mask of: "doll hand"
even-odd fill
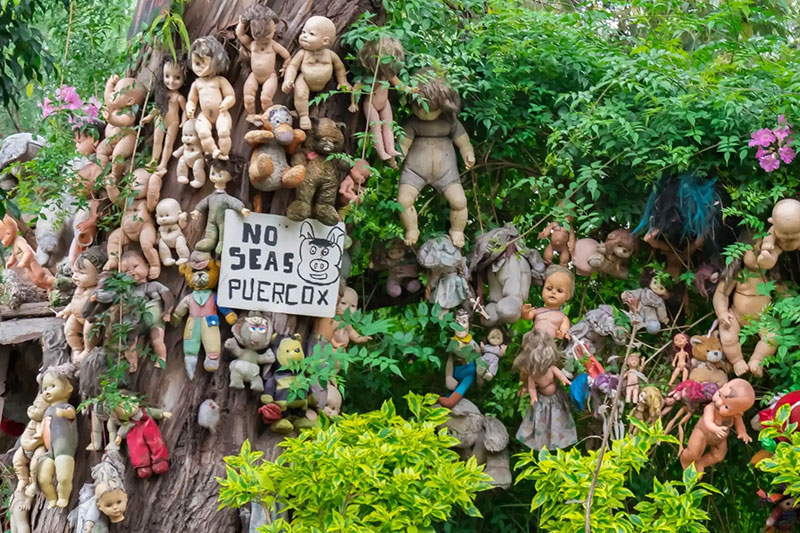
[[[458,386],[458,381],[454,378],[450,376],[449,375],[446,379],[446,388],[451,391],[456,389]]]
[[[728,434],[728,428],[723,426],[716,426],[708,429],[713,433],[719,438],[726,438]]]
[[[745,433],[737,435],[737,438],[745,443],[751,443],[753,439],[745,432]]]
[[[195,104],[192,102],[187,102],[185,112],[186,112],[186,116],[189,120],[194,118],[195,108]]]
[[[142,118],[140,122],[142,124],[148,124],[153,120],[153,116],[152,114],[148,114],[148,115]]]
[[[109,78],[106,85],[112,88],[118,83],[120,79],[119,75],[115,74],[114,74],[109,77]]]
[[[357,104],[353,103],[348,107],[348,111],[352,113],[354,113],[358,111],[358,107]]]
[[[167,420],[171,419],[172,415],[172,413],[168,411],[164,411],[162,414],[163,419]]]
[[[470,150],[465,153],[462,153],[462,157],[464,160],[466,170],[470,170],[474,165],[476,161],[475,157],[474,152]]]
[[[164,312],[162,315],[162,320],[166,323],[170,322],[171,318],[171,313],[167,312]]]
[[[530,405],[533,406],[538,402],[538,396],[531,396],[530,401]]]
[[[293,80],[286,79],[282,85],[282,92],[286,94],[290,93],[293,89],[295,84]]]
[[[719,316],[720,325],[726,328],[732,327],[730,326],[737,321],[735,317],[731,312],[727,312]]]
[[[248,217],[251,213],[250,209],[244,208],[240,210],[240,214],[244,217]]]
[[[193,210],[191,213],[191,216],[192,220],[199,220],[201,216],[201,212],[197,210]]]
[[[121,446],[122,442],[122,437],[118,435],[115,439],[115,443],[117,447]]]

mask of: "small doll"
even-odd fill
[[[170,159],[173,154],[174,144],[181,126],[186,121],[186,98],[179,92],[186,80],[184,59],[176,59],[169,55],[165,55],[160,68],[160,77],[161,83],[157,84],[155,92],[156,108],[152,112],[142,119],[142,124],[146,124],[154,120],[154,134],[152,158],[148,166],[158,163],[158,169],[166,169]]]
[[[455,247],[449,236],[431,238],[419,248],[418,255],[419,265],[428,270],[426,292],[426,297],[431,303],[438,304],[445,311],[459,306],[471,296],[467,276],[466,261],[459,248]]]
[[[621,295],[622,301],[629,306],[631,322],[637,322],[643,325],[648,333],[654,334],[660,332],[662,325],[668,324],[669,320],[665,301],[669,296],[668,290],[656,275],[650,279],[648,286],[639,289],[624,291]]]
[[[227,339],[224,345],[225,349],[235,356],[236,360],[230,363],[230,387],[243,390],[247,382],[250,386],[250,391],[263,392],[264,386],[261,376],[261,364],[270,365],[275,362],[275,357],[270,347],[273,337],[272,323],[268,318],[255,314],[251,314],[238,320],[231,328],[234,338]]]
[[[570,327],[569,319],[561,309],[564,304],[573,296],[574,288],[574,275],[566,268],[559,265],[552,265],[546,269],[544,285],[541,293],[545,306],[533,309],[528,303],[523,306],[522,319],[534,321],[534,330],[539,331],[553,338],[563,339],[568,337],[568,331]]]
[[[71,494],[75,462],[74,458],[78,443],[78,433],[75,408],[68,403],[73,390],[72,381],[75,375],[76,369],[70,362],[62,365],[49,367],[37,377],[43,398],[47,405],[42,422],[42,433],[47,454],[43,455],[38,468],[39,487],[49,502],[48,509],[55,507],[66,508]],[[54,485],[54,475],[57,481]]]
[[[774,268],[781,253],[785,251],[795,251],[800,249],[800,201],[793,199],[783,199],[776,203],[772,211],[772,216],[767,220],[771,225],[765,238],[761,240],[758,250],[757,263],[759,268],[767,270]]]
[[[49,290],[53,288],[54,276],[37,262],[35,258],[35,252],[26,240],[20,235],[18,235],[19,228],[17,223],[10,215],[6,214],[0,222],[0,241],[4,247],[11,247],[11,255],[5,264],[6,268],[10,268],[14,266],[28,271],[32,282],[38,287]]]
[[[800,511],[800,500],[780,494],[774,494],[768,498],[774,505],[772,510],[765,523],[767,527],[764,533],[772,533],[784,531],[789,532],[794,531],[798,522],[798,514]]]
[[[145,87],[134,78],[121,78],[115,74],[108,79],[105,87],[104,96],[105,107],[103,111],[103,116],[107,124],[104,138],[97,147],[96,152],[100,167],[104,169],[111,162],[111,176],[114,183],[118,182],[126,172],[126,167],[136,147],[136,125],[137,115],[144,102],[147,92]]]
[[[732,425],[737,433],[737,438],[748,444],[753,439],[747,434],[742,415],[755,403],[755,396],[753,388],[747,381],[737,378],[725,384],[713,395],[712,400],[704,409],[703,414],[693,430],[686,447],[680,455],[681,464],[684,470],[693,462],[699,474],[704,472],[707,467],[715,465],[723,460],[727,452],[727,438]]]
[[[395,38],[384,37],[364,43],[358,53],[357,57],[362,66],[375,78],[372,87],[372,91],[366,98],[363,104],[364,114],[368,123],[374,148],[379,158],[396,168],[395,157],[402,155],[396,150],[393,126],[393,113],[389,98],[389,89],[393,87],[400,91],[405,91],[406,87],[398,76],[400,70],[405,59],[405,53],[401,43]],[[362,84],[358,84],[355,88],[351,99],[350,112],[356,112],[355,95],[362,88]]]
[[[186,315],[189,315],[184,331],[183,340],[186,372],[190,379],[193,379],[201,347],[205,352],[203,366],[206,371],[213,372],[218,369],[221,346],[218,311],[214,289],[217,284],[219,276],[219,262],[208,258],[207,254],[194,250],[191,255],[188,263],[179,266],[179,270],[193,291],[181,300],[172,314],[172,324],[177,327]],[[237,316],[231,309],[219,307],[226,321],[230,326],[236,322]]]
[[[404,125],[404,136],[400,143],[401,150],[406,156],[402,170],[397,200],[404,209],[400,216],[405,229],[405,241],[407,245],[415,245],[419,237],[419,230],[415,202],[421,191],[429,185],[444,195],[450,206],[450,235],[455,246],[461,248],[465,245],[464,231],[468,217],[466,198],[461,182],[454,145],[459,148],[466,170],[471,169],[475,163],[474,151],[466,131],[457,118],[460,107],[460,98],[457,92],[442,78],[430,71],[424,70],[417,74],[425,81],[419,85],[419,101],[412,102],[413,117]]]
[[[371,174],[368,162],[362,159],[358,159],[354,164],[347,176],[343,179],[339,187],[339,196],[341,204],[346,205],[353,203],[357,205],[361,202],[363,193],[363,186]]]
[[[232,119],[229,111],[236,102],[234,88],[224,76],[229,67],[229,58],[221,43],[211,36],[196,38],[190,49],[191,67],[197,78],[192,84],[186,105],[186,117],[196,119],[195,127],[204,153],[215,159],[228,160],[231,147],[231,135]],[[213,132],[216,128],[218,142],[214,141]]]
[[[78,255],[73,268],[72,279],[75,286],[75,291],[68,305],[55,316],[65,319],[64,330],[66,340],[72,351],[72,363],[78,365],[88,354],[89,350],[94,343],[90,341],[92,335],[91,324],[84,315],[84,308],[89,302],[98,285],[100,274],[107,259],[106,251],[101,246],[95,246]]]
[[[664,431],[668,434],[676,425],[678,429],[679,447],[679,453],[683,450],[684,432],[684,428],[686,423],[696,412],[699,408],[709,402],[718,389],[717,385],[713,383],[700,383],[690,380],[679,383],[670,393],[665,400],[661,415],[666,415],[673,407],[677,402],[684,402],[678,411],[667,424]]]
[[[577,349],[578,345],[582,345],[584,350],[594,354],[600,353],[605,349],[607,340],[611,340],[616,345],[625,344],[626,330],[615,323],[614,310],[610,305],[602,304],[596,308],[586,312],[581,320],[568,329],[569,341],[567,353]]]
[[[183,123],[182,132],[182,145],[172,155],[179,158],[177,169],[177,181],[181,184],[188,184],[194,188],[200,188],[205,184],[206,178],[205,160],[201,143],[196,126],[196,119],[188,119]],[[189,175],[190,169],[192,174],[192,180],[189,182]]]
[[[46,410],[48,406],[42,394],[38,394],[31,405],[27,409],[27,414],[29,421],[20,437],[20,447],[14,452],[12,464],[18,480],[16,490],[28,494],[32,497],[37,493],[38,487],[36,475],[41,458],[45,452],[44,441],[42,431],[42,421]]]
[[[316,404],[316,398],[307,391],[305,395],[301,395],[290,401],[289,396],[289,391],[292,385],[297,379],[297,374],[287,367],[292,362],[301,362],[305,356],[302,345],[302,338],[298,333],[293,336],[279,336],[275,342],[275,356],[280,366],[274,370],[268,377],[265,384],[265,393],[260,397],[263,404],[259,409],[259,413],[265,423],[270,424],[270,429],[277,433],[286,434],[292,431],[313,427],[314,421],[309,417],[308,408]]]
[[[285,48],[274,40],[277,24],[282,21],[272,9],[263,4],[253,4],[245,10],[235,30],[236,35],[241,44],[240,55],[245,61],[249,60],[250,72],[244,86],[244,106],[247,113],[246,121],[255,123],[259,118],[256,113],[256,96],[261,86],[261,92],[260,99],[263,110],[267,110],[273,103],[273,98],[278,87],[278,77],[276,73],[276,64],[277,56],[281,57],[285,63],[291,60],[291,56]]]
[[[294,100],[295,108],[300,118],[300,129],[309,130],[313,127],[309,115],[309,93],[323,91],[333,75],[336,79],[337,87],[344,87],[348,93],[353,91],[348,81],[345,66],[337,54],[330,49],[336,37],[336,27],[331,20],[323,16],[312,16],[305,22],[298,40],[301,48],[293,57],[286,68],[282,90],[287,95],[294,89]]]
[[[569,401],[566,392],[558,386],[557,381],[568,387],[572,383],[557,366],[561,357],[552,337],[535,328],[524,335],[520,352],[515,359],[513,365],[520,373],[523,394],[527,392],[530,396],[530,405],[516,434],[516,438],[532,450],[565,448],[577,442],[576,426],[570,411]]]
[[[157,204],[155,216],[159,229],[158,249],[163,266],[180,265],[188,261],[190,253],[183,231],[187,224],[188,214],[182,210],[178,201],[173,198],[164,198]],[[178,257],[177,261],[172,257],[171,248],[175,249]]]
[[[507,350],[503,331],[499,328],[495,327],[490,329],[487,335],[487,343],[482,342],[480,345],[482,355],[481,358],[485,366],[480,364],[477,368],[477,372],[480,377],[486,381],[491,381],[498,371],[499,359],[505,355]]]
[[[618,229],[609,233],[604,243],[599,243],[595,240],[590,238],[579,239],[574,245],[573,262],[579,275],[589,276],[596,272],[601,272],[619,279],[627,279],[629,275],[628,262],[638,249],[637,239],[627,229]]]
[[[79,505],[69,514],[69,520],[73,533],[89,533],[108,532],[109,523],[119,523],[123,521],[128,502],[128,496],[124,483],[124,462],[120,454],[115,449],[104,453],[100,462],[92,468],[91,473],[93,483],[84,484],[79,493]]]
[[[135,396],[127,394],[119,405],[114,408],[108,422],[110,439],[113,431],[113,441],[117,449],[121,444],[123,439],[126,439],[128,455],[138,477],[144,479],[149,478],[154,474],[163,474],[167,472],[169,466],[167,445],[155,420],[168,420],[173,415],[168,411],[151,408],[145,408]]]
[[[657,387],[652,386],[648,386],[641,389],[638,396],[636,406],[633,412],[633,417],[650,425],[654,424],[660,418],[664,400],[661,393]],[[629,427],[629,431],[632,435],[636,435],[636,428],[631,424]]]
[[[627,403],[631,403],[638,400],[640,387],[639,388],[640,379],[644,379],[640,366],[641,360],[640,354],[636,353],[630,353],[626,360],[628,368],[624,375],[625,385],[625,397],[624,401]]]
[[[458,326],[452,339],[445,371],[446,375],[445,380],[446,387],[452,392],[445,396],[440,396],[438,400],[439,404],[451,409],[461,400],[476,378],[476,361],[468,361],[467,356],[471,353],[479,354],[479,346],[472,338],[469,330],[470,326],[470,314],[466,309],[460,308],[455,312],[455,321]]]
[[[73,129],[73,139],[76,150],[80,155],[83,163],[77,172],[77,178],[88,202],[88,206],[78,209],[73,219],[73,240],[71,244],[69,254],[70,265],[71,267],[78,255],[84,251],[95,242],[97,231],[97,220],[100,201],[94,197],[98,177],[102,176],[102,168],[94,161],[97,148],[103,136],[103,125],[98,121],[93,121]]]
[[[682,381],[686,381],[689,376],[689,366],[691,354],[691,346],[689,336],[684,333],[678,333],[673,339],[672,348],[673,352],[672,365],[674,369],[668,384],[670,388],[680,375]]]
[[[558,222],[552,222],[543,230],[538,235],[538,239],[550,239],[542,255],[544,261],[548,266],[553,264],[554,253],[558,253],[558,261],[560,265],[566,266],[570,263],[571,255],[575,251],[576,239],[572,226],[574,222],[574,219],[567,221],[570,226],[566,227]]]
[[[389,273],[386,285],[386,293],[393,298],[399,297],[404,290],[410,293],[415,293],[422,288],[419,278],[420,271],[416,255],[412,249],[406,246],[402,239],[396,238],[387,244],[381,243],[372,248],[372,255],[369,267],[377,271],[385,270]]]
[[[195,244],[195,250],[203,252],[221,254],[223,242],[223,228],[225,212],[228,208],[236,211],[242,216],[246,217],[250,214],[250,210],[245,208],[243,202],[225,191],[227,183],[232,179],[230,166],[215,160],[212,164],[209,179],[214,185],[214,191],[197,203],[191,214],[192,220],[198,220],[203,212],[207,212],[208,214],[203,238]]]

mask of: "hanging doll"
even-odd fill
[[[104,138],[97,147],[96,152],[100,167],[104,169],[111,162],[111,181],[116,185],[125,173],[130,159],[136,147],[137,132],[135,127],[138,114],[147,94],[147,90],[140,82],[133,78],[121,78],[115,74],[108,79],[105,87],[103,117],[107,123]]]
[[[381,243],[373,248],[369,267],[377,271],[387,270],[388,274],[386,286],[386,293],[393,298],[399,297],[404,290],[409,293],[415,293],[422,288],[419,278],[420,273],[416,255],[412,249],[406,246],[402,239],[396,238],[387,244]]]
[[[679,447],[680,452],[683,448],[684,434],[686,422],[696,413],[699,408],[709,402],[718,389],[717,385],[713,383],[706,383],[702,384],[691,380],[679,383],[666,397],[661,413],[662,417],[670,412],[675,404],[679,402],[683,402],[683,404],[667,424],[664,430],[665,433],[669,433],[676,425],[678,429]]]
[[[242,201],[226,192],[226,186],[232,179],[232,172],[231,165],[220,161],[213,161],[209,178],[214,185],[214,191],[197,203],[191,214],[192,220],[198,220],[203,212],[207,212],[207,219],[203,238],[195,244],[195,250],[210,253],[221,254],[223,242],[223,228],[225,212],[228,208],[238,212],[243,217],[250,215],[250,210],[246,209]]]
[[[43,418],[48,405],[42,394],[38,394],[31,405],[27,409],[27,414],[29,421],[20,437],[20,447],[14,452],[12,463],[18,482],[16,490],[21,492],[25,491],[26,495],[33,497],[38,491],[38,485],[36,476],[40,460],[45,451],[42,427]]]
[[[188,119],[183,123],[182,130],[182,145],[172,155],[179,158],[177,169],[177,182],[181,184],[188,184],[194,188],[200,188],[205,184],[206,176],[205,160],[200,138],[197,131],[196,124],[196,119]],[[192,180],[189,182],[189,175],[190,169],[192,174]]]
[[[479,347],[470,334],[470,314],[466,309],[460,308],[455,312],[455,320],[459,327],[452,338],[445,373],[445,380],[446,388],[452,391],[448,396],[440,396],[438,400],[440,405],[452,409],[464,396],[476,378],[476,362],[467,360],[469,355],[479,353]]]
[[[568,331],[570,327],[569,319],[561,309],[564,304],[574,295],[574,275],[566,268],[559,265],[552,265],[546,269],[544,283],[541,294],[545,306],[538,308],[534,308],[528,304],[523,305],[522,318],[526,320],[534,320],[533,329],[541,332],[553,338],[563,339],[568,337]]]
[[[123,521],[128,502],[128,496],[124,483],[124,462],[120,454],[114,449],[103,454],[101,461],[91,469],[91,475],[94,483],[86,483],[81,489],[79,495],[79,504],[70,514],[68,518],[72,528],[71,533],[108,533],[111,522],[115,524]]]
[[[156,107],[152,112],[142,119],[141,123],[146,124],[154,120],[154,133],[152,157],[148,167],[157,164],[158,169],[166,169],[173,154],[174,144],[180,128],[186,120],[186,99],[180,92],[185,80],[185,64],[183,58],[176,59],[172,56],[166,54],[160,65],[160,73],[157,77],[161,83],[157,83],[155,94]]]
[[[318,399],[308,392],[289,401],[289,391],[292,385],[297,379],[297,374],[288,368],[289,362],[300,362],[306,357],[302,347],[302,338],[298,333],[293,336],[284,336],[278,337],[275,343],[275,357],[280,366],[272,371],[266,380],[264,394],[260,397],[263,404],[259,411],[263,421],[270,425],[271,430],[277,433],[285,434],[295,430],[305,429],[313,427],[314,423],[310,417],[308,410],[310,406],[316,405]]]
[[[431,238],[419,248],[417,256],[420,266],[428,270],[428,282],[426,288],[426,298],[432,303],[438,304],[444,311],[457,307],[470,297],[470,291],[466,276],[466,261],[459,248],[455,247],[449,236]]]
[[[477,370],[480,379],[487,381],[491,381],[496,376],[498,371],[499,359],[505,355],[507,350],[507,345],[505,342],[505,335],[501,329],[496,327],[490,329],[487,334],[486,342],[480,343],[482,364],[478,365]]]
[[[19,228],[17,223],[10,215],[6,214],[0,222],[0,241],[4,247],[11,247],[11,255],[7,261],[5,267],[10,268],[14,266],[27,270],[33,283],[38,287],[45,289],[52,289],[54,280],[54,276],[36,261],[34,251],[27,241],[19,234]]]
[[[630,353],[628,356],[626,361],[628,368],[623,377],[625,382],[624,388],[625,394],[624,402],[629,403],[638,401],[640,386],[640,380],[644,380],[645,378],[641,371],[641,356],[637,353]]]
[[[785,251],[795,251],[800,249],[800,201],[791,198],[778,201],[772,211],[772,216],[767,220],[771,225],[766,236],[756,247],[758,251],[757,263],[760,268],[768,270],[774,268],[781,253]]]
[[[364,159],[360,159],[355,161],[347,176],[343,179],[339,187],[339,199],[341,204],[346,206],[351,203],[358,204],[361,202],[365,183],[370,176],[371,172],[368,162]]]
[[[454,145],[459,148],[466,170],[471,169],[475,163],[474,151],[466,131],[457,118],[460,107],[460,98],[457,92],[442,78],[430,70],[422,70],[417,75],[422,81],[419,87],[419,101],[412,102],[413,117],[404,125],[404,136],[400,143],[401,151],[406,155],[401,175],[397,199],[403,209],[400,216],[405,229],[405,241],[407,245],[415,245],[419,237],[419,230],[415,202],[421,191],[429,185],[444,195],[450,206],[450,235],[454,246],[461,248],[465,245],[464,231],[468,217],[466,198],[461,182]]]
[[[678,333],[673,337],[672,349],[673,355],[671,364],[674,368],[671,378],[668,384],[671,387],[676,380],[681,376],[681,381],[685,381],[689,378],[689,373],[691,353],[691,346],[689,336],[684,333]]]
[[[574,217],[568,217],[566,227],[560,223],[555,221],[549,223],[547,227],[538,234],[538,239],[548,239],[548,243],[542,255],[544,261],[548,266],[553,264],[554,253],[558,253],[558,263],[563,266],[567,266],[570,262],[571,256],[575,251],[576,241],[575,233],[573,229],[574,221]]]
[[[763,533],[789,532],[795,531],[798,521],[798,516],[800,512],[800,499],[780,494],[772,494],[767,498],[774,506],[765,522],[766,528]],[[763,491],[759,491],[760,496]]]
[[[568,333],[569,342],[566,352],[571,353],[580,345],[582,350],[594,354],[600,354],[605,348],[608,337],[616,346],[625,343],[626,330],[615,323],[614,310],[610,305],[602,304],[596,308],[586,312],[581,320],[569,328]]]
[[[609,233],[602,244],[591,238],[579,239],[574,245],[573,261],[578,275],[589,276],[596,272],[601,272],[619,279],[627,279],[629,274],[628,265],[629,260],[636,252],[638,248],[638,243],[636,238],[632,236],[630,231],[625,229],[617,229]]]
[[[186,116],[190,119],[196,119],[195,127],[204,153],[215,159],[228,160],[231,147],[231,135],[232,119],[229,111],[236,102],[234,88],[224,76],[229,69],[229,58],[222,44],[213,37],[207,36],[196,39],[190,49],[191,67],[197,78],[192,84],[186,105]],[[214,141],[213,130],[217,132],[218,142]]]
[[[647,386],[640,390],[637,400],[637,403],[632,414],[633,417],[646,423],[651,426],[660,418],[664,400],[661,393],[657,387],[651,386]],[[631,424],[629,427],[629,434],[636,435],[636,428]]]
[[[662,324],[666,326],[669,322],[665,301],[670,295],[669,291],[657,276],[652,276],[647,285],[639,289],[624,291],[621,295],[621,300],[630,308],[628,313],[632,322],[641,324],[648,333],[655,334],[661,330]]]
[[[226,340],[223,347],[237,358],[229,364],[230,374],[229,387],[236,389],[243,390],[246,384],[250,384],[250,391],[263,392],[264,386],[261,376],[261,365],[270,365],[275,362],[275,356],[270,348],[273,338],[272,323],[270,319],[259,314],[252,313],[247,316],[239,318],[230,329],[234,337]]]
[[[180,265],[188,261],[190,253],[183,231],[187,224],[188,218],[187,213],[182,210],[179,202],[173,198],[164,198],[157,204],[155,215],[159,233],[158,246],[160,258],[164,266]],[[173,259],[171,251],[174,247],[179,259]]]
[[[601,373],[594,378],[591,387],[591,395],[593,406],[593,415],[595,419],[606,413],[611,414],[613,408],[613,404],[620,402],[622,398],[618,398],[619,377],[608,373]],[[615,418],[603,417],[603,430],[604,434],[608,430],[612,439],[619,439],[624,437],[624,432],[625,428],[621,418],[622,410],[622,406],[618,406]]]
[[[515,358],[513,366],[519,370],[523,392],[530,394],[530,405],[516,434],[518,440],[533,450],[565,448],[577,442],[576,426],[571,414],[568,399],[564,389],[558,386],[557,380],[567,387],[572,383],[561,371],[557,365],[561,357],[552,337],[540,331],[534,329],[524,335],[520,352]]]
[[[97,180],[102,174],[102,168],[94,161],[97,148],[103,137],[103,125],[98,121],[91,121],[73,128],[73,139],[76,151],[80,154],[81,167],[77,171],[76,177],[83,192],[83,196],[87,199],[88,205],[77,210],[73,219],[73,238],[69,252],[69,262],[71,267],[79,253],[84,251],[95,242],[97,231],[97,222],[100,200],[94,197],[97,186]]]

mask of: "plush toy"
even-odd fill
[[[11,247],[11,255],[5,264],[6,268],[10,268],[14,266],[28,271],[32,282],[38,287],[46,289],[51,289],[53,285],[54,279],[53,275],[36,261],[34,251],[27,241],[20,235],[18,235],[19,228],[17,223],[10,215],[6,214],[0,222],[0,241],[4,247]]]
[[[197,132],[195,119],[190,119],[183,122],[181,142],[183,143],[172,155],[179,158],[177,169],[177,182],[181,184],[188,184],[194,188],[200,188],[205,184],[206,178],[206,173],[205,160],[201,143],[200,138]],[[189,181],[189,174],[191,170],[193,180]]]
[[[547,266],[553,263],[554,254],[558,253],[558,261],[560,265],[566,266],[570,263],[571,255],[575,252],[576,240],[575,233],[573,228],[574,222],[574,217],[570,217],[567,221],[567,227],[558,222],[550,222],[547,227],[538,234],[538,239],[548,239],[548,243],[543,253],[543,260]]]
[[[349,170],[349,164],[341,159],[330,160],[329,156],[343,152],[345,139],[340,125],[327,117],[313,120],[313,126],[301,150],[292,157],[292,166],[303,165],[307,168],[305,178],[296,190],[296,198],[287,208],[287,217],[297,222],[313,216],[325,225],[334,225],[341,220],[335,206],[339,184],[339,171]]]
[[[630,231],[623,229],[618,229],[609,233],[604,243],[600,243],[590,238],[579,239],[574,246],[573,262],[579,275],[589,276],[596,272],[601,272],[619,279],[627,279],[629,274],[627,263],[636,252],[639,247],[636,238],[631,235]]]
[[[193,379],[201,347],[206,351],[203,366],[206,371],[213,372],[218,369],[221,345],[218,311],[214,289],[217,285],[219,274],[219,262],[208,258],[206,254],[194,250],[191,255],[189,262],[179,266],[180,271],[193,291],[182,299],[176,307],[172,315],[172,323],[176,327],[188,313],[189,317],[184,330],[183,343],[187,375]],[[233,325],[238,317],[231,309],[219,307],[227,323]]]
[[[451,392],[446,396],[439,396],[438,401],[441,405],[452,409],[464,396],[476,378],[476,362],[470,359],[469,355],[476,355],[480,353],[480,347],[472,338],[470,331],[470,314],[466,309],[460,308],[455,312],[455,322],[461,327],[455,331],[448,349],[448,358],[445,371],[445,385]]]
[[[257,392],[263,392],[264,386],[261,376],[261,365],[271,364],[275,362],[275,357],[270,347],[273,338],[271,321],[266,317],[251,314],[238,320],[232,327],[234,338],[225,340],[225,349],[232,353],[237,359],[230,363],[230,388],[245,389],[245,383],[250,383],[250,389]]]
[[[653,276],[646,287],[625,291],[621,295],[621,299],[628,307],[631,320],[642,325],[648,333],[655,334],[661,330],[662,324],[667,325],[669,321],[665,301],[669,296],[668,290],[657,276]]]
[[[193,220],[199,220],[203,212],[207,212],[207,220],[203,238],[195,244],[195,251],[214,253],[218,256],[222,252],[225,210],[232,209],[244,217],[250,215],[250,210],[245,208],[243,202],[237,198],[226,193],[226,186],[232,179],[232,166],[224,162],[215,160],[212,164],[209,178],[214,185],[214,191],[197,203],[191,214]]]
[[[177,59],[171,55],[165,54],[160,66],[155,93],[156,108],[152,112],[142,119],[142,124],[146,124],[154,120],[152,157],[148,167],[157,164],[158,169],[166,169],[173,153],[174,145],[179,129],[186,119],[186,100],[180,91],[186,78],[184,57]]]
[[[297,429],[311,428],[315,423],[308,417],[307,408],[316,404],[316,399],[313,395],[307,394],[303,397],[298,397],[291,401],[288,400],[289,389],[298,377],[295,372],[287,368],[288,363],[300,361],[305,357],[302,345],[302,338],[298,333],[293,336],[279,336],[276,341],[275,356],[280,366],[271,373],[266,381],[264,394],[260,397],[263,405],[259,410],[263,421],[269,425],[273,432],[285,434]]]
[[[728,382],[728,371],[729,367],[724,360],[723,352],[718,332],[714,332],[706,336],[692,336],[690,341],[691,343],[691,349],[690,353],[692,358],[691,367],[688,379],[701,383],[711,382],[716,384],[720,387]]]
[[[126,394],[123,401],[115,407],[109,419],[109,434],[116,447],[120,446],[123,439],[126,439],[128,456],[139,478],[148,478],[155,474],[163,474],[167,472],[169,466],[167,445],[155,420],[169,420],[173,414],[165,410],[144,407],[139,399],[132,395]]]
[[[188,261],[190,253],[183,231],[188,221],[188,214],[182,210],[178,201],[173,198],[164,198],[157,204],[155,216],[159,234],[158,243],[159,255],[164,266],[180,265]],[[175,249],[178,257],[177,261],[172,257],[171,248]]]
[[[72,278],[73,274],[69,258],[64,258],[56,267],[56,271],[54,276],[53,289],[48,295],[48,300],[53,308],[61,308],[67,306],[71,300],[75,292],[76,288]],[[100,265],[100,270],[102,269],[102,265]]]
[[[788,532],[795,531],[800,511],[800,500],[781,494],[774,494],[769,496],[770,502],[774,504],[773,508],[765,523],[767,527],[764,533]]]
[[[198,425],[207,429],[212,433],[216,433],[216,428],[219,423],[221,414],[219,406],[213,399],[207,399],[203,401],[198,410],[198,418],[197,416]]]
[[[372,248],[370,267],[377,271],[387,270],[388,274],[386,286],[386,293],[393,298],[399,297],[404,290],[411,294],[420,290],[422,286],[419,280],[419,265],[417,261],[416,253],[399,238],[395,238],[387,244],[381,243]]]
[[[599,354],[605,349],[607,339],[610,338],[614,344],[620,345],[625,343],[626,330],[615,323],[614,310],[610,305],[603,304],[594,309],[586,312],[581,320],[569,328],[568,332],[569,344],[566,351],[572,354],[580,345],[580,351],[587,351],[592,354]]]
[[[135,127],[137,118],[145,99],[147,91],[143,84],[134,78],[121,78],[114,73],[107,81],[104,93],[105,108],[103,110],[103,117],[107,123],[104,140],[98,145],[96,150],[98,161],[103,169],[111,162],[111,175],[115,186],[126,172],[126,167],[136,147],[137,132]]]

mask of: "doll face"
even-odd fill
[[[455,331],[455,336],[461,338],[466,336],[469,334],[470,320],[470,316],[466,313],[457,313],[455,317],[455,322],[461,326],[462,330],[460,331]]]
[[[630,369],[637,369],[639,365],[640,361],[640,356],[637,354],[630,354],[627,359],[627,363]]]
[[[57,376],[51,372],[43,375],[41,386],[41,393],[45,401],[49,404],[63,403],[68,401],[73,389],[72,385]]]
[[[212,165],[209,176],[209,180],[216,185],[220,184],[224,186],[226,184],[231,180],[231,176],[229,172],[221,170]]]
[[[166,88],[171,91],[177,91],[183,86],[184,80],[184,74],[177,64],[169,62],[164,64],[163,73],[163,83]]]
[[[134,92],[137,81],[131,79],[123,78],[116,84],[112,93],[112,99],[108,106],[116,109],[120,109],[134,105],[137,99]]]
[[[180,207],[175,208],[175,205],[171,205],[171,203],[158,203],[156,210],[156,220],[159,226],[179,224]]]
[[[500,346],[503,342],[503,335],[502,331],[496,328],[492,328],[488,334],[487,339],[490,344],[494,346]]]
[[[97,499],[97,506],[100,511],[107,516],[112,523],[118,523],[124,520],[124,514],[127,508],[128,496],[126,492],[121,489],[115,489],[102,494]]]
[[[182,135],[181,139],[184,144],[189,145],[197,145],[200,141],[195,129],[193,120],[188,120],[184,125],[182,131]]]
[[[14,242],[16,238],[16,233],[15,229],[9,224],[3,223],[5,222],[0,222],[0,240],[5,248],[6,247],[11,246]]]
[[[748,401],[747,395],[741,391],[731,386],[730,382],[724,385],[712,396],[712,401],[723,416],[730,417],[742,414],[753,404]]]
[[[559,308],[568,301],[571,295],[572,287],[572,281],[568,274],[561,272],[557,272],[550,275],[545,281],[542,291],[542,296],[544,301],[545,307],[555,309]]]
[[[313,51],[328,47],[334,36],[330,34],[330,30],[325,23],[316,17],[312,17],[305,24],[299,37],[299,43],[303,49]]]
[[[27,415],[29,419],[36,421],[41,421],[44,415],[44,413],[48,405],[42,395],[37,395],[33,402],[27,409]]]
[[[88,157],[95,153],[95,150],[98,143],[92,135],[83,132],[81,133],[76,133],[73,138],[76,151],[85,157]]]
[[[349,309],[352,314],[357,310],[358,306],[358,298],[357,293],[353,290],[345,290],[344,294],[340,297],[337,303],[336,313],[342,316],[346,309]]]
[[[77,261],[73,270],[72,279],[75,284],[78,288],[85,288],[97,286],[99,273],[97,268],[88,260],[84,259],[78,265]]]
[[[123,257],[120,263],[120,270],[132,278],[138,284],[145,283],[150,268],[144,258],[137,254],[130,254]]]
[[[387,250],[387,254],[388,258],[394,260],[398,260],[402,258],[405,254],[405,248],[403,243],[399,241],[394,241]]]
[[[654,277],[650,282],[649,287],[654,293],[663,298],[668,297],[669,293],[667,289],[658,279]]]
[[[623,244],[617,244],[613,249],[613,253],[618,257],[624,259],[631,257],[633,250]]]
[[[200,77],[204,77],[212,75],[212,57],[195,52],[191,54],[191,67],[196,76]]]
[[[674,339],[674,346],[679,350],[685,348],[689,343],[689,337],[684,334],[677,334]]]

